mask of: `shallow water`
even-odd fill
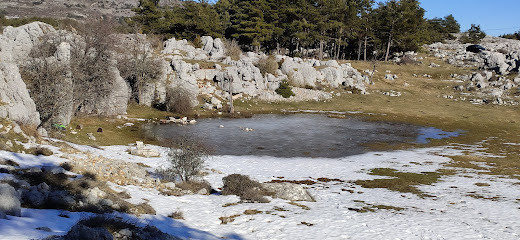
[[[281,157],[323,157],[332,158],[360,154],[366,152],[365,144],[378,142],[397,143],[408,142],[427,143],[429,138],[440,138],[456,136],[452,133],[447,133],[435,128],[426,128],[412,125],[382,122],[365,122],[355,118],[345,119],[332,118],[319,114],[290,114],[286,115],[256,115],[251,118],[239,119],[199,119],[196,125],[181,126],[177,125],[149,125],[149,134],[160,139],[176,139],[183,136],[190,136],[202,141],[215,150],[214,155],[263,155]],[[250,128],[254,131],[245,131],[244,128]]]

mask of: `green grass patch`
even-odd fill
[[[359,185],[365,188],[385,188],[394,191],[409,193],[415,194],[421,197],[433,197],[430,195],[426,194],[418,189],[416,186],[421,185],[430,185],[439,181],[442,176],[445,175],[454,174],[450,171],[442,170],[435,172],[410,173],[404,172],[400,172],[397,170],[389,168],[376,168],[370,170],[370,175],[384,176],[393,177],[388,179],[361,180],[355,181],[355,184]]]

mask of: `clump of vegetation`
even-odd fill
[[[508,39],[519,40],[520,40],[520,31],[517,31],[517,32],[510,34],[504,34],[500,36],[500,37]]]
[[[485,32],[482,31],[479,25],[472,24],[470,29],[468,31],[464,32],[462,36],[460,38],[460,42],[464,43],[468,43],[475,44],[480,43],[481,40],[486,36]]]
[[[200,35],[197,35],[193,41],[193,43],[192,41],[194,47],[197,48],[201,48],[203,47],[202,42]]]
[[[295,96],[294,91],[293,93],[292,88],[289,84],[287,80],[283,80],[280,84],[280,86],[274,91],[278,94],[285,98],[288,98],[292,96]]]
[[[273,75],[276,75],[276,73],[279,67],[277,62],[273,55],[266,57],[262,58],[258,61],[256,65],[259,69],[262,74],[263,75],[267,75],[265,74],[269,73]]]
[[[177,113],[183,115],[189,115],[192,110],[191,98],[190,93],[186,90],[180,87],[177,87],[173,88],[169,88],[167,91],[166,107],[167,111],[174,113]]]
[[[190,181],[188,182],[182,182],[176,183],[176,187],[177,187],[184,190],[188,190],[194,193],[196,193],[203,189],[207,190],[206,191],[206,193],[211,193],[212,191],[211,185],[206,181]]]
[[[120,72],[121,77],[127,82],[131,89],[131,99],[135,100],[138,103],[143,104],[145,92],[148,86],[158,80],[162,73],[161,66],[161,61],[153,52],[153,47],[150,40],[143,36],[135,35],[132,39],[119,42],[118,48],[117,49],[120,54],[117,60],[117,67]]]
[[[158,170],[157,173],[167,180],[171,181],[175,181],[179,179],[184,182],[189,182],[200,173],[209,155],[209,149],[201,143],[189,138],[182,138],[182,139],[172,144],[168,154],[168,159],[170,164],[170,168]]]
[[[429,185],[435,183],[444,175],[449,174],[448,172],[428,172],[416,173],[400,172],[394,169],[386,168],[375,168],[370,171],[369,175],[385,176],[394,177],[390,179],[359,180],[354,182],[365,188],[386,188],[393,191],[412,193],[422,197],[431,197],[431,196],[422,192],[414,186],[421,185]]]
[[[177,210],[173,212],[169,215],[170,218],[179,220],[180,219],[184,220],[184,215],[182,211],[178,210]]]
[[[224,41],[225,51],[226,56],[229,56],[232,60],[236,61],[240,60],[240,58],[242,54],[242,50],[239,45],[237,41],[233,39],[234,40],[226,40]]]
[[[224,184],[222,192],[223,195],[235,195],[240,197],[242,201],[250,201],[255,202],[266,203],[270,201],[265,197],[273,194],[264,189],[259,182],[250,179],[248,176],[239,174],[232,174],[223,178],[222,180]]]

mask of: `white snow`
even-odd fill
[[[360,155],[334,159],[318,158],[284,158],[249,156],[213,156],[207,163],[208,176],[203,177],[216,189],[222,186],[222,177],[234,173],[244,174],[262,182],[280,178],[291,180],[317,179],[321,177],[341,179],[345,182],[321,182],[307,187],[317,202],[297,202],[310,209],[295,205],[283,199],[271,199],[271,203],[242,203],[225,207],[222,205],[239,202],[239,198],[235,196],[209,195],[188,195],[179,197],[162,195],[156,189],[145,189],[135,186],[121,186],[111,183],[111,187],[119,191],[126,191],[132,196],[128,201],[132,203],[149,203],[158,214],[141,216],[141,222],[151,224],[166,232],[187,239],[411,239],[520,239],[520,194],[519,181],[501,176],[486,175],[470,170],[443,177],[435,184],[417,187],[422,191],[435,197],[422,198],[414,194],[397,192],[384,189],[367,189],[354,184],[355,180],[386,178],[367,174],[372,168],[392,168],[400,171],[417,173],[436,171],[452,159],[446,156],[463,154],[466,150],[484,154],[485,149],[477,145],[453,145],[440,147],[384,152],[371,152]],[[57,216],[63,211],[50,210],[22,209],[22,217],[9,216],[8,220],[0,219],[0,239],[29,239],[42,238],[53,234],[64,235],[73,224],[89,213],[68,213],[70,219]],[[101,149],[75,145],[80,150],[93,154],[133,162],[141,162],[153,168],[167,165],[166,149],[152,146],[161,152],[161,158],[146,158],[129,155],[126,151],[130,146],[112,146]],[[56,165],[67,160],[58,156],[42,157],[0,151],[0,157],[18,162],[24,168],[42,165]],[[365,207],[370,205],[384,205],[405,208],[401,211],[383,210],[363,213],[351,210]],[[183,211],[184,220],[176,220],[166,217],[174,211]],[[219,217],[238,215],[233,222],[222,224]],[[257,210],[263,212],[255,215],[245,215],[244,210]],[[38,227],[48,227],[54,231],[50,233],[34,229]],[[478,186],[474,183],[486,183],[490,186]],[[10,174],[2,174],[0,178],[8,178]],[[470,197],[471,193],[483,198]]]

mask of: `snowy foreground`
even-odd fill
[[[228,206],[222,205],[239,202],[239,198],[235,196],[207,195],[187,195],[179,197],[161,195],[156,189],[145,189],[135,186],[120,186],[112,183],[113,189],[119,191],[126,190],[131,196],[130,203],[148,202],[157,212],[155,216],[145,215],[140,217],[140,221],[153,225],[164,232],[187,239],[424,239],[520,239],[520,189],[517,180],[481,174],[474,170],[459,171],[457,175],[445,176],[436,184],[417,187],[422,191],[435,197],[421,198],[413,194],[396,192],[385,189],[365,189],[351,182],[357,180],[384,178],[367,174],[372,168],[392,168],[405,172],[416,172],[435,171],[451,160],[448,155],[458,155],[466,151],[477,152],[483,150],[473,146],[446,146],[440,147],[387,152],[370,152],[365,154],[336,159],[304,158],[283,158],[248,156],[214,156],[207,162],[209,175],[204,177],[216,189],[222,186],[222,177],[234,173],[246,174],[261,182],[277,179],[298,180],[325,178],[336,178],[344,181],[319,182],[309,187],[309,191],[315,198],[317,202],[300,202],[296,204],[280,199],[272,199],[270,203],[244,203]],[[90,215],[90,213],[69,213],[70,218],[59,217],[61,210],[22,209],[22,217],[8,216],[8,220],[0,219],[0,239],[39,239],[51,235],[64,235],[76,221]],[[106,147],[102,150],[83,146],[74,146],[80,150],[97,155],[134,162],[142,162],[153,168],[164,165],[167,158],[145,158],[128,155],[126,146],[116,146]],[[0,157],[18,162],[22,168],[58,164],[66,161],[56,147],[50,147],[56,154],[47,158],[1,151]],[[378,209],[374,212],[360,212],[353,210],[373,205],[385,205],[405,209],[401,211]],[[176,220],[166,217],[174,211],[182,211],[186,220]],[[238,215],[233,222],[222,224],[219,217]],[[499,197],[494,200],[469,197],[470,192],[487,197]],[[244,210],[258,210],[262,213],[250,215],[244,214]],[[42,227],[49,227],[53,232],[37,230]],[[479,187],[474,183],[486,183],[490,186]],[[9,174],[0,174],[0,178],[10,178]],[[165,149],[156,147],[165,156]]]

